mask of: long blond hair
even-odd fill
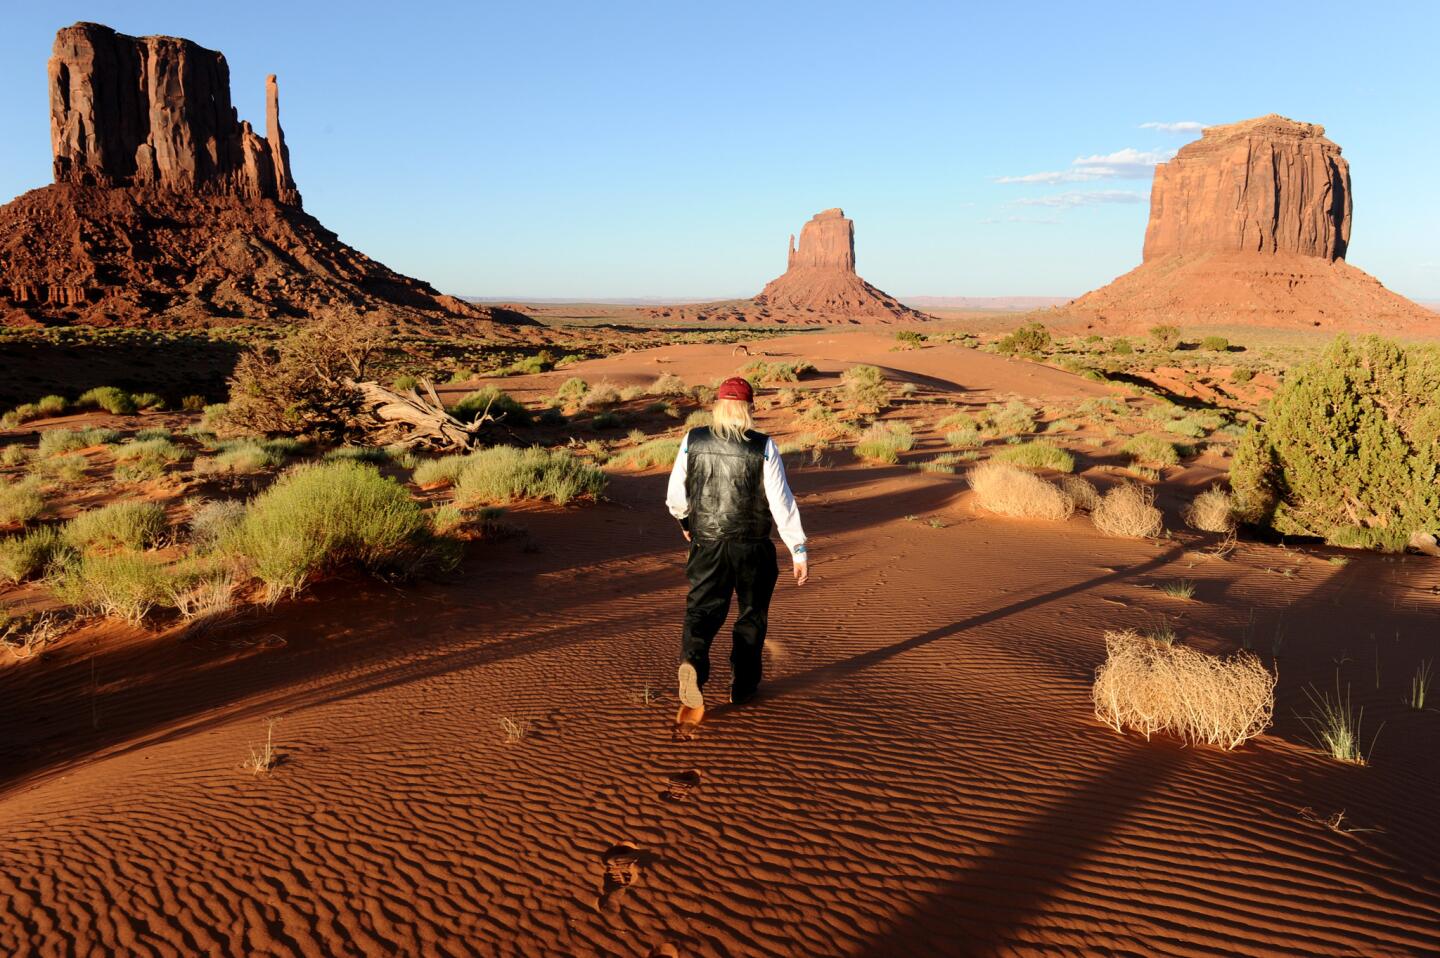
[[[751,404],[743,400],[735,399],[717,399],[713,405],[712,412],[711,433],[721,439],[734,442],[742,441],[746,433],[754,428]]]

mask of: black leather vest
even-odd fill
[[[686,490],[690,508],[690,532],[695,540],[767,540],[771,530],[771,516],[764,488],[764,453],[769,437],[754,431],[747,432],[741,441],[727,441],[715,436],[707,426],[689,432]]]

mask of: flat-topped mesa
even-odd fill
[[[79,23],[58,31],[49,66],[52,147],[56,182],[111,187],[150,187],[173,191],[227,194],[297,206],[302,202],[290,172],[288,152],[279,122],[278,89],[274,75],[267,78],[267,126],[264,138],[238,118],[230,99],[228,64],[222,54],[181,38],[160,36],[132,37],[95,23]]]
[[[787,269],[812,267],[838,269],[851,273],[855,273],[854,224],[838,207],[819,212],[802,226],[798,250],[793,233],[791,236]]]
[[[1294,253],[1331,260],[1344,259],[1350,234],[1352,205],[1349,169],[1339,146],[1324,137],[1324,127],[1272,115],[1204,129],[1202,138],[1183,147],[1171,161],[1156,166],[1143,257],[1147,261],[1174,254],[1225,252]]]

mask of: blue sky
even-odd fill
[[[1440,5],[1431,2],[1130,4],[538,2],[208,4],[127,0],[4,2],[0,50],[0,199],[50,182],[46,62],[56,28],[85,18],[128,33],[181,35],[226,53],[239,114],[262,128],[264,74],[279,74],[283,120],[305,206],[351,245],[451,293],[504,297],[717,297],[751,295],[783,269],[786,240],[813,212],[839,205],[856,221],[858,271],[881,288],[899,295],[1070,295],[1101,285],[1138,263],[1148,208],[1149,164],[1197,135],[1152,124],[1223,123],[1272,112],[1323,124],[1351,162],[1356,210],[1349,260],[1407,296],[1440,300],[1440,142],[1434,101]]]

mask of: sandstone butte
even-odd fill
[[[758,296],[745,301],[658,308],[648,311],[659,318],[738,321],[760,323],[886,323],[925,320],[928,316],[903,304],[859,277],[855,269],[854,224],[839,208],[819,212],[802,226],[798,246],[793,233],[790,237],[786,272],[767,284]]]
[[[173,328],[380,311],[397,323],[528,321],[518,313],[475,306],[394,271],[348,246],[303,209],[279,117],[279,88],[274,74],[266,79],[266,131],[258,135],[231,105],[228,65],[223,54],[174,36],[131,37],[91,22],[58,30],[48,67],[54,184],[28,192],[0,208],[0,317],[5,324],[68,323]]]
[[[1384,287],[1379,281],[1344,261],[1351,235],[1353,206],[1350,170],[1339,146],[1324,136],[1324,127],[1272,115],[1210,128],[1155,170],[1141,265],[1113,282],[1054,310],[1054,318],[1093,327],[1142,329],[1155,324],[1240,325],[1398,331],[1434,328],[1440,317]]]

